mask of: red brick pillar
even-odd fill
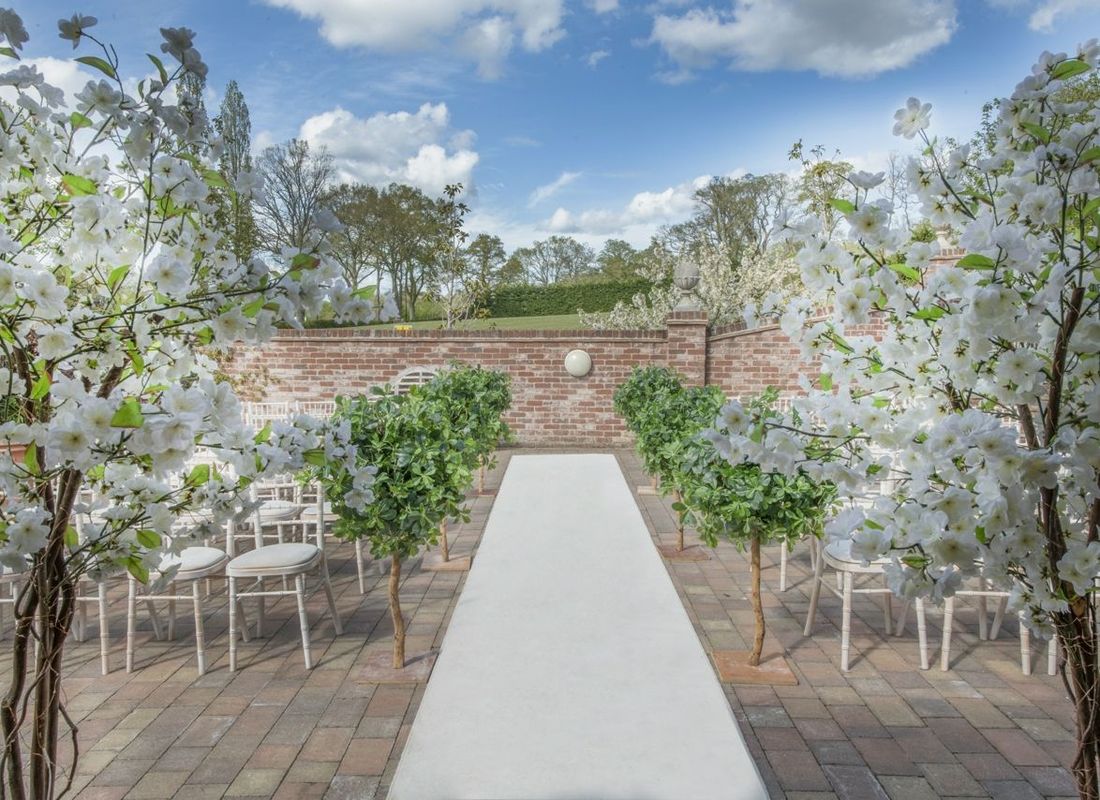
[[[706,311],[678,309],[671,312],[667,318],[667,334],[666,355],[667,365],[678,372],[687,386],[706,386],[707,336],[707,326],[708,320]]]

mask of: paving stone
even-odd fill
[[[993,800],[1043,800],[1042,795],[1029,783],[1025,781],[988,781],[983,784]]]
[[[892,776],[887,775],[879,777],[879,781],[891,800],[938,800],[942,795],[936,793],[928,782],[922,777]]]
[[[374,800],[379,786],[379,779],[375,777],[369,777],[346,775],[336,775],[332,780],[328,789],[324,796],[324,800]]]
[[[830,788],[829,782],[814,756],[807,750],[772,750],[767,753],[768,759],[780,783],[784,790],[805,790],[824,791]]]
[[[963,797],[983,797],[986,793],[984,788],[978,783],[967,769],[962,764],[936,763],[925,763],[920,765],[925,777],[933,789],[942,796]]]
[[[871,771],[865,767],[855,766],[825,765],[823,768],[839,800],[888,800],[889,796]]]
[[[338,769],[338,773],[342,775],[361,775],[366,776],[381,775],[385,768],[387,759],[394,743],[388,739],[353,739],[349,745]]]
[[[1045,796],[1072,795],[1076,792],[1076,786],[1072,774],[1066,769],[1059,767],[1021,767],[1019,771],[1031,784]]]
[[[240,771],[226,792],[226,797],[264,797],[274,794],[282,780],[285,773],[284,769],[257,769],[247,768]]]
[[[1017,729],[1005,730],[996,729],[983,731],[984,735],[1009,762],[1018,767],[1023,766],[1035,766],[1056,765],[1055,759],[1028,737],[1024,731]]]

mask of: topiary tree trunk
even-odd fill
[[[405,627],[400,602],[401,557],[396,553],[391,556],[391,567],[389,579],[388,592],[389,607],[394,628],[393,653],[392,667],[396,670],[404,669],[405,664]]]
[[[761,560],[760,556],[761,546],[760,539],[753,535],[750,546],[750,562],[752,601],[755,625],[753,645],[748,664],[754,667],[759,666],[761,660],[765,633],[765,620],[763,612],[761,590]]]

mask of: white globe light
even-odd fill
[[[569,352],[565,358],[565,367],[567,372],[574,377],[584,377],[590,372],[592,364],[591,358],[587,352],[578,348]]]

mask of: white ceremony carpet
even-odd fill
[[[472,568],[458,602],[391,787],[389,800],[763,800],[767,795],[724,694],[656,550],[615,458],[610,455],[517,455],[511,459]]]

